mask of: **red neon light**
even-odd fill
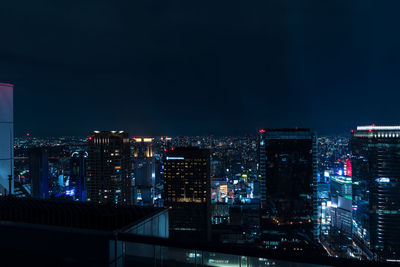
[[[267,131],[265,129],[261,129],[260,128],[259,133],[265,133]]]
[[[90,135],[88,138],[89,141],[93,139],[92,138]]]
[[[350,158],[347,158],[346,161],[346,175],[350,177],[352,177],[352,164]]]
[[[26,132],[26,136],[29,137],[30,135],[29,131],[27,134]]]

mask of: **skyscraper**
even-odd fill
[[[49,194],[49,171],[48,152],[47,148],[39,147],[29,149],[29,175],[31,183],[31,191],[32,197],[37,198],[44,199],[48,198]]]
[[[9,194],[10,191],[13,192],[13,176],[14,178],[13,169],[13,157],[14,159],[13,148],[14,139],[13,130],[13,85],[6,83],[0,83],[0,195]],[[11,180],[9,179],[10,177],[11,174]]]
[[[72,153],[70,161],[71,166],[70,175],[70,183],[69,188],[70,186],[69,192],[73,193],[75,199],[81,201],[86,201],[86,193],[85,182],[86,172],[87,156],[88,156],[87,152],[80,151]]]
[[[96,131],[88,137],[88,160],[86,181],[87,191],[87,200],[102,203],[110,203],[121,204],[119,203],[131,204],[130,150],[129,135],[122,131]]]
[[[291,225],[292,229],[307,230],[316,239],[318,235],[318,225],[315,219],[317,215],[317,139],[315,134],[308,129],[263,129],[259,131],[259,171],[262,209],[265,211],[264,215],[278,225]]]
[[[400,126],[378,126],[372,125],[357,127],[357,131],[351,131],[352,172],[353,178],[353,217],[355,224],[354,232],[355,236],[362,240],[379,259],[400,259],[400,233],[399,229],[400,221]]]
[[[172,238],[187,239],[193,238],[207,240],[211,240],[211,211],[210,207],[211,203],[210,188],[210,157],[209,150],[196,147],[182,147],[167,151],[164,173],[164,189],[165,193],[164,200],[164,206],[171,208],[170,213],[170,233]]]
[[[352,178],[348,176],[331,176],[330,184],[331,192],[331,207],[332,225],[334,229],[342,232],[347,235],[351,236],[352,232]]]
[[[155,182],[155,159],[153,156],[153,138],[140,138],[138,137],[133,139],[133,153],[135,181],[135,188],[138,193],[140,192],[141,199],[143,204],[148,205],[153,205],[153,197]]]

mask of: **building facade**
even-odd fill
[[[14,144],[13,123],[13,85],[6,83],[0,83],[0,195],[6,195],[13,192],[13,185],[14,177],[13,171],[14,159],[13,161],[14,155],[13,148]],[[10,174],[11,176],[11,181],[10,178]]]
[[[31,194],[33,198],[37,198],[44,199],[48,198],[49,194],[49,169],[48,152],[47,148],[39,147],[29,149],[29,175],[31,183]]]
[[[351,236],[352,232],[352,177],[348,176],[331,176],[330,179],[331,203],[331,217],[332,219],[331,224],[334,229],[340,231],[346,235]]]
[[[259,172],[262,210],[266,213],[262,214],[280,225],[297,225],[300,231],[308,227],[312,237],[316,239],[318,236],[319,227],[316,218],[318,213],[317,204],[317,169],[318,163],[317,150],[317,139],[316,134],[307,129],[263,129],[259,131]]]
[[[211,210],[210,181],[210,157],[209,150],[196,147],[183,147],[167,151],[164,172],[164,206],[170,208],[170,233],[172,238],[181,239],[186,239],[195,238],[205,240],[211,240]]]
[[[351,131],[352,172],[353,178],[353,202],[354,235],[363,240],[368,247],[374,252],[376,258],[393,260],[400,259],[400,233],[399,229],[400,221],[400,126],[378,126],[373,125],[357,127],[357,131]]]
[[[86,201],[86,191],[85,182],[86,174],[87,158],[88,154],[84,151],[77,151],[72,153],[70,160],[70,180],[69,191],[71,195],[73,195],[74,199],[78,201]]]
[[[137,137],[133,139],[133,159],[134,167],[135,185],[135,189],[138,195],[140,194],[140,200],[143,205],[152,205],[153,203],[155,180],[156,175],[155,172],[156,163],[155,165],[155,159],[153,155],[153,138],[145,138]]]
[[[131,204],[131,197],[130,156],[130,146],[128,133],[121,131],[96,131],[89,136],[88,141],[87,176],[86,175],[87,196],[87,200],[100,203]]]

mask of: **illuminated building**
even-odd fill
[[[130,146],[128,134],[122,131],[96,131],[88,137],[88,149],[86,185],[87,187],[87,200],[100,203],[131,204],[130,152]]]
[[[348,158],[346,159],[345,168],[345,175],[351,177],[352,177],[352,166],[350,158]]]
[[[331,196],[336,196],[334,197],[341,196],[350,199],[352,199],[352,178],[348,176],[331,176],[330,179],[331,192]]]
[[[192,238],[205,239],[209,240],[211,237],[210,180],[210,159],[209,150],[196,147],[183,147],[167,151],[164,173],[164,206],[171,208],[170,213],[170,231],[171,237],[179,239],[188,239]]]
[[[143,138],[135,137],[137,138],[133,138],[134,142],[134,158],[142,159],[143,158],[149,158],[153,157],[153,150],[152,146],[153,138]]]
[[[318,216],[317,203],[317,138],[315,134],[308,129],[263,129],[259,131],[259,168],[261,199],[261,204],[264,211],[264,216],[280,224],[287,224],[298,225],[298,231],[306,230],[315,240],[317,238],[319,229],[316,217]]]
[[[29,175],[31,182],[31,191],[32,197],[36,198],[45,199],[49,196],[49,170],[48,151],[46,148],[38,147],[29,149]]]
[[[331,218],[332,226],[346,234],[351,235],[352,231],[352,178],[348,176],[331,176],[330,184],[331,188]]]
[[[133,140],[133,157],[135,180],[135,189],[140,195],[140,199],[144,205],[152,205],[154,192],[153,191],[155,183],[155,159],[153,156],[153,138],[144,137],[144,138],[135,137]]]
[[[135,189],[140,195],[141,200],[143,204],[148,205],[153,205],[153,191],[155,184],[155,159],[153,156],[153,138],[141,138],[137,137],[133,139],[133,153],[135,181]]]
[[[219,201],[222,202],[226,202],[224,201],[225,199],[228,195],[228,188],[227,184],[222,184],[220,185],[219,186]]]
[[[165,152],[166,152],[172,148],[172,138],[170,137],[165,136],[161,136],[160,140],[161,142],[160,147],[162,154],[161,152],[162,158],[162,160],[165,160]]]
[[[329,195],[330,190],[329,188],[330,184],[326,182],[320,182],[317,184],[318,198],[318,218],[320,221],[319,225],[320,227],[320,233],[326,235],[328,234],[328,227],[330,226],[331,222],[330,210],[328,207],[328,203],[331,203],[330,194]]]
[[[354,210],[353,215],[355,227],[354,232],[355,236],[364,241],[364,244],[370,248],[376,254],[379,259],[400,259],[400,233],[399,229],[400,221],[400,126],[378,126],[373,125],[357,127],[356,131],[351,131],[352,170],[353,180],[353,204]]]
[[[10,191],[13,192],[14,162],[13,160],[14,156],[13,146],[14,142],[13,125],[13,85],[5,83],[0,83],[0,195],[4,195],[9,193]],[[11,174],[11,180],[9,179]]]

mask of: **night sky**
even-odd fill
[[[126,130],[132,135],[238,135],[255,132],[262,127],[309,127],[321,134],[345,133],[360,124],[400,124],[399,112],[400,82],[400,1],[344,0],[304,0],[216,1],[92,0],[57,0],[14,0],[1,3],[0,11],[0,81],[15,83],[15,136],[20,136],[29,131],[35,136],[86,135],[93,130],[109,129]]]

